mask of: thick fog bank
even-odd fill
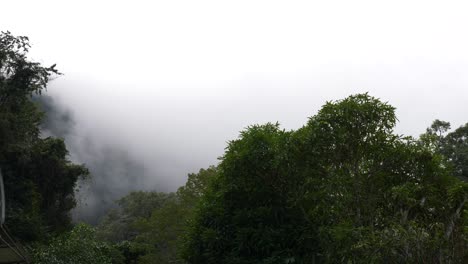
[[[70,153],[70,157],[73,162],[84,163],[90,171],[91,175],[89,179],[79,182],[77,193],[78,204],[73,213],[74,220],[79,221],[85,221],[91,223],[96,223],[110,207],[115,206],[115,200],[134,190],[158,189],[158,186],[148,181],[148,174],[143,164],[117,144],[110,144],[107,142],[102,142],[92,134],[87,134],[79,127],[74,118],[74,114],[57,100],[50,96],[35,97],[35,99],[46,113],[46,117],[42,125],[42,134],[44,137],[49,136],[64,138],[68,149]]]

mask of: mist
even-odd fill
[[[33,43],[30,56],[46,65],[56,63],[63,74],[51,82],[47,92],[53,106],[46,111],[52,116],[44,126],[48,133],[64,137],[73,160],[88,165],[93,175],[91,182],[84,185],[76,215],[85,217],[99,212],[114,200],[135,189],[174,191],[185,182],[187,174],[217,163],[228,141],[236,138],[242,129],[253,124],[278,121],[284,129],[296,129],[307,123],[307,118],[314,115],[326,101],[344,98],[352,94],[367,92],[395,106],[399,122],[396,129],[399,134],[417,136],[436,119],[450,121],[453,128],[467,122],[468,101],[468,37],[465,33],[468,20],[463,3],[440,4],[432,1],[393,1],[387,4],[378,4],[374,1],[335,1],[319,2],[301,1],[285,4],[279,1],[238,1],[231,3],[216,1],[125,2],[121,1],[83,1],[71,4],[60,1],[29,1],[27,10],[12,1],[3,4],[6,11],[0,18],[1,26],[17,35],[28,35]],[[29,20],[18,20],[25,15]]]
[[[116,206],[115,201],[132,191],[141,190],[151,190],[164,189],[159,186],[155,186],[153,182],[149,179],[144,166],[124,149],[114,144],[104,144],[92,134],[84,134],[77,125],[72,111],[55,99],[47,95],[33,97],[39,106],[46,114],[41,126],[41,133],[43,137],[53,136],[61,138],[65,140],[70,155],[70,159],[74,162],[84,164],[89,169],[91,177],[80,180],[77,187],[76,196],[78,202],[77,207],[73,210],[72,214],[74,221],[84,221],[89,223],[96,224],[103,215],[111,208]]]

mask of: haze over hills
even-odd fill
[[[463,1],[399,0],[384,2],[368,0],[294,1],[258,0],[218,1],[214,0],[130,1],[110,0],[90,1],[6,1],[1,5],[0,28],[0,167],[4,185],[6,216],[0,238],[0,263],[15,261],[5,259],[5,250],[31,264],[221,264],[400,263],[468,263],[468,36],[466,32],[468,3]],[[6,240],[7,236],[26,246],[24,250]]]

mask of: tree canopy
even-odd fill
[[[280,129],[278,124],[271,124],[251,126],[241,133],[240,138],[230,142],[219,166],[218,176],[202,198],[185,244],[184,258],[190,263],[310,263],[427,262],[461,262],[467,258],[467,215],[465,210],[468,193],[468,185],[454,178],[439,154],[421,144],[415,139],[394,134],[393,129],[396,123],[395,108],[367,94],[359,94],[337,101],[326,103],[317,115],[310,118],[308,124],[296,131],[285,131]]]
[[[0,37],[0,167],[4,175],[7,210],[6,224],[11,228],[14,234],[24,241],[31,241],[43,238],[49,233],[61,232],[69,228],[71,224],[70,211],[75,205],[74,193],[78,178],[87,176],[88,172],[84,166],[75,164],[69,161],[66,147],[63,139],[53,138],[41,138],[39,127],[44,114],[31,99],[34,94],[40,94],[46,87],[51,77],[60,73],[53,66],[45,67],[37,62],[30,61],[27,56],[30,46],[28,37],[15,37],[9,32],[1,32]]]
[[[96,228],[83,224],[72,225],[70,211],[75,205],[76,182],[89,174],[85,166],[70,162],[64,139],[42,136],[40,129],[44,114],[31,99],[45,90],[50,79],[59,74],[54,65],[46,67],[27,58],[30,46],[28,38],[15,36],[3,31],[0,35],[0,167],[4,176],[7,205],[7,223],[14,235],[34,247],[32,256],[35,263],[158,263],[225,264],[328,263],[468,263],[468,123],[451,132],[449,122],[436,120],[420,138],[405,137],[394,133],[397,118],[393,106],[367,94],[353,95],[341,100],[328,102],[301,129],[286,131],[277,123],[250,126],[241,132],[239,138],[229,142],[219,164],[188,175],[187,183],[175,192],[139,191],[130,193],[119,199]]]
[[[186,184],[173,193],[166,193],[153,191],[147,192],[140,191],[131,193],[117,201],[118,208],[109,211],[97,228],[97,237],[106,241],[116,244],[125,257],[125,263],[183,263],[179,253],[180,246],[187,230],[188,224],[194,213],[196,206],[212,179],[216,177],[217,167],[212,166],[206,169],[200,169],[198,173],[189,173]]]

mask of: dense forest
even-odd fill
[[[28,59],[29,39],[3,31],[0,35],[0,166],[4,178],[6,197],[6,225],[17,240],[27,247],[31,263],[225,263],[229,264],[260,263],[468,263],[468,123],[452,131],[449,122],[435,120],[419,138],[399,135],[393,131],[397,121],[394,107],[368,94],[356,94],[340,100],[327,102],[301,129],[286,131],[277,122],[251,126],[241,131],[238,138],[229,142],[219,164],[188,175],[186,184],[173,193],[150,191],[133,192],[116,201],[116,207],[108,212],[97,226],[73,222],[69,213],[77,204],[75,197],[79,180],[91,177],[85,165],[71,163],[64,139],[42,136],[40,128],[46,114],[32,97],[43,94],[49,81],[61,74],[54,66],[47,67]]]

